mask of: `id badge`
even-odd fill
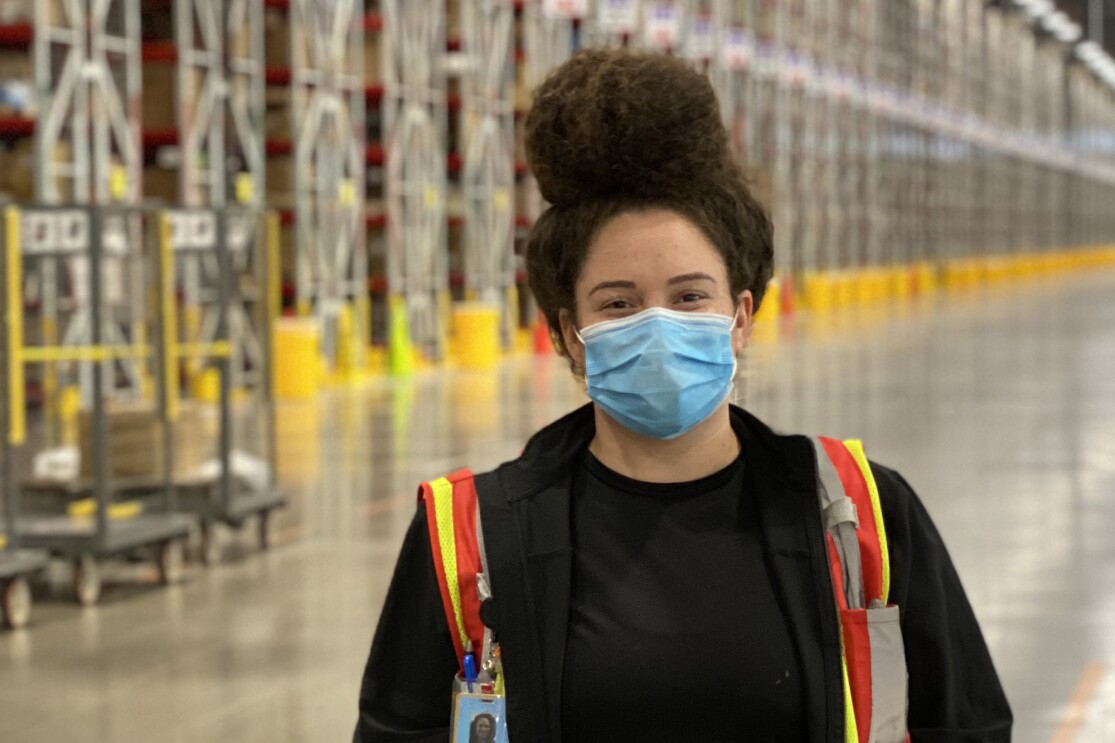
[[[506,722],[505,698],[501,696],[482,694],[458,693],[455,698],[453,724],[453,743],[509,743]]]

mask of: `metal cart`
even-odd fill
[[[169,373],[162,376],[161,395],[165,422],[166,450],[179,453],[200,443],[182,440],[189,434],[176,433],[170,424],[181,414],[184,377],[188,382],[185,393],[194,397],[193,405],[215,402],[216,426],[215,447],[209,447],[216,465],[199,474],[174,468],[173,455],[167,463],[168,480],[174,489],[178,509],[198,516],[201,528],[201,557],[207,565],[219,560],[218,524],[239,529],[248,519],[257,518],[260,549],[271,545],[271,513],[286,504],[286,497],[275,485],[275,457],[272,358],[272,324],[278,312],[278,224],[274,217],[262,225],[258,210],[234,208],[228,209],[179,209],[161,214],[158,281],[163,290],[161,349]],[[253,479],[237,474],[237,460],[246,457],[261,465]],[[216,389],[198,393],[199,381],[216,377]],[[193,321],[178,322],[179,294],[183,313]],[[215,393],[216,400],[196,400]]]
[[[21,549],[19,530],[15,528],[18,509],[18,492],[14,486],[14,470],[9,455],[0,459],[0,496],[3,500],[3,512],[0,516],[0,619],[8,628],[17,629],[26,626],[30,619],[32,602],[31,593],[27,578],[45,567],[48,561],[46,552]],[[10,288],[19,277],[9,277],[6,272],[7,261],[0,261],[0,287],[4,287],[5,299],[0,318],[0,436],[8,440],[15,440],[22,437],[24,429],[24,411],[13,407],[12,390],[23,382],[20,376],[13,377],[8,361],[11,349],[21,342],[22,332],[16,321],[22,316],[15,304],[15,297]],[[4,219],[15,219],[5,214]]]
[[[12,520],[22,545],[74,561],[74,592],[82,605],[94,604],[101,594],[100,560],[137,555],[154,556],[162,583],[176,582],[182,574],[183,544],[196,523],[193,517],[175,512],[174,490],[148,477],[137,482],[119,479],[109,470],[108,398],[126,395],[142,396],[149,385],[150,365],[159,363],[147,341],[149,319],[142,294],[147,287],[141,250],[143,213],[131,208],[77,206],[10,210],[6,213],[2,257],[9,295],[10,327],[24,329],[24,286],[33,288],[41,321],[52,332],[37,331],[38,344],[18,338],[9,346],[9,378],[22,379],[26,367],[38,364],[51,369],[52,385],[65,376],[81,379],[85,407],[89,412],[87,438],[90,457],[85,474],[53,487],[66,501],[89,497],[90,512],[77,517],[65,510],[51,511],[23,506]],[[12,469],[18,468],[27,449],[25,436],[4,437],[2,456]],[[112,511],[120,494],[138,490],[151,494],[129,514],[121,515]],[[11,411],[25,410],[24,386],[16,382],[9,387]],[[9,493],[17,499],[23,484],[14,476]],[[59,323],[66,325],[60,341],[53,341]],[[105,295],[105,279],[112,279],[111,297]]]

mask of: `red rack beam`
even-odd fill
[[[379,143],[373,143],[366,148],[366,164],[375,167],[383,166],[385,159],[385,153],[382,147]]]
[[[34,28],[32,24],[28,23],[20,23],[18,24],[10,24],[0,25],[0,46],[13,47],[28,47],[32,44],[34,36]]]
[[[265,145],[266,156],[279,156],[292,154],[294,149],[293,142],[289,140],[268,140]]]
[[[366,13],[364,19],[364,25],[365,31],[376,32],[382,31],[384,26],[383,19],[381,15],[377,13]]]
[[[143,144],[146,149],[154,149],[167,146],[176,146],[179,142],[179,134],[177,130],[171,129],[166,130],[144,131],[143,136]]]
[[[292,71],[288,68],[268,68],[265,73],[265,80],[267,85],[289,85],[292,79]]]
[[[174,42],[166,41],[156,41],[154,42],[145,42],[142,46],[141,57],[144,62],[158,62],[174,64],[178,60],[178,51],[177,46]]]
[[[36,125],[35,120],[23,117],[8,117],[6,118],[0,118],[0,137],[17,137],[30,136],[34,134]]]
[[[377,105],[381,102],[384,94],[384,86],[381,84],[374,84],[366,87],[365,91],[366,99],[370,104]]]

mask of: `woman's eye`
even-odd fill
[[[697,302],[704,299],[704,295],[696,292],[688,292],[680,296],[680,301],[683,303],[690,303]]]
[[[627,301],[623,300],[614,300],[605,305],[605,309],[627,309],[631,307],[631,306]]]

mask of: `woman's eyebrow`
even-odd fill
[[[707,280],[715,283],[715,278],[705,273],[698,272],[681,275],[670,278],[667,282],[668,285],[672,285],[697,280]]]
[[[635,282],[627,280],[604,281],[594,287],[589,293],[588,297],[600,290],[615,288],[632,289],[637,289]]]

